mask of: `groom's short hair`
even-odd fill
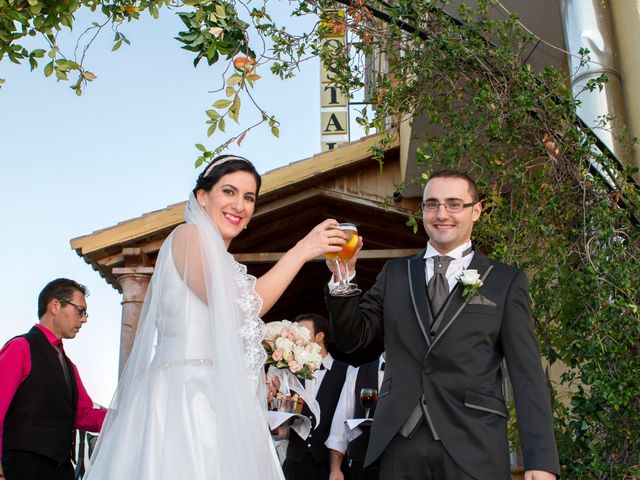
[[[324,333],[324,341],[325,347],[332,343],[332,329],[331,324],[327,317],[323,316],[319,314],[311,313],[307,314],[300,314],[295,318],[295,322],[299,322],[303,320],[311,321],[313,324],[315,334],[320,333]]]
[[[461,171],[452,169],[445,169],[433,173],[428,179],[427,184],[431,180],[435,178],[455,178],[463,180],[467,182],[469,191],[474,202],[480,201],[480,195],[478,187],[475,181],[467,174]]]

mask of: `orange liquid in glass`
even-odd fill
[[[331,260],[338,258],[341,252],[330,252],[323,254],[324,258]]]
[[[347,243],[345,244],[340,252],[338,252],[338,257],[342,259],[344,262],[348,262],[354,255],[358,245],[358,236],[357,231],[349,230],[342,230],[346,235],[350,235],[347,240]]]

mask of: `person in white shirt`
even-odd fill
[[[358,367],[350,366],[333,419],[330,434],[325,444],[330,450],[330,465],[331,469],[329,480],[344,480],[344,476],[340,468],[346,455],[348,460],[350,480],[377,480],[379,477],[377,469],[373,466],[365,470],[363,466],[369,439],[370,426],[357,427],[351,430],[347,428],[346,421],[350,419],[360,419],[365,417],[364,408],[360,401],[360,393],[363,388],[372,388],[379,392],[383,379],[385,362],[384,353],[378,359]],[[373,417],[375,406],[369,416]]]

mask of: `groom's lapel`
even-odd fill
[[[459,316],[463,309],[471,298],[463,299],[463,289],[459,283],[457,283],[449,296],[445,305],[433,326],[434,335],[435,339],[431,343],[431,349],[435,345],[452,324]],[[479,249],[475,249],[473,258],[467,269],[474,269],[478,271],[480,278],[484,280],[489,273],[493,268],[488,259]]]
[[[429,333],[429,328],[432,319],[430,309],[428,303],[426,291],[425,262],[424,256],[425,252],[424,250],[407,259],[407,267],[408,281],[412,306],[421,331],[428,345],[431,346],[431,339]]]

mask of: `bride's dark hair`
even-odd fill
[[[250,161],[242,157],[234,155],[220,155],[212,160],[202,173],[198,177],[195,188],[192,190],[195,196],[198,190],[202,190],[209,192],[220,179],[224,175],[238,171],[246,171],[254,176],[256,183],[256,197],[258,196],[261,185],[261,178],[254,166]]]

